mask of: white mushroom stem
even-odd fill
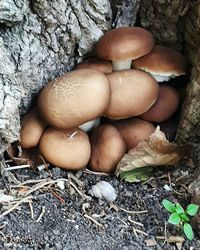
[[[148,72],[150,73],[153,78],[154,76],[154,78],[157,82],[161,82],[168,81],[172,78],[173,78],[177,77],[174,75],[170,75],[166,76],[168,75],[163,75],[155,74]]]
[[[117,61],[113,60],[112,62],[114,70],[115,71],[130,69],[131,67],[132,59],[127,59],[129,60],[119,60]]]
[[[82,124],[82,125],[79,126],[79,128],[85,132],[88,132],[92,129],[96,127],[100,124],[100,118],[95,118],[97,119],[92,120]]]

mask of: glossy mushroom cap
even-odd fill
[[[41,138],[39,145],[40,151],[44,158],[50,163],[58,167],[70,170],[76,170],[84,168],[87,164],[89,160],[90,156],[91,150],[89,139],[86,133],[77,128],[65,130],[55,129],[49,127],[45,129],[45,130]]]
[[[107,75],[107,77],[110,83],[111,89],[111,96],[109,105],[104,114],[111,119],[122,119],[140,115],[147,111],[155,102],[158,96],[159,88],[158,84],[153,77],[152,77],[147,73],[137,70],[126,70],[122,71],[116,71],[112,73]]]
[[[110,173],[115,171],[117,164],[121,158],[122,158],[126,151],[126,146],[124,141],[121,135],[117,129],[114,126],[110,125],[102,125],[94,130],[92,134],[90,139],[91,145],[91,156],[89,164],[91,170],[95,171],[100,172]]]
[[[113,64],[115,70],[119,70],[130,69],[131,65],[131,60],[142,56],[148,53],[153,49],[154,45],[154,38],[152,34],[148,31],[142,28],[138,27],[124,27],[115,29],[109,31],[104,34],[96,45],[96,52],[99,57],[105,60],[112,60]]]
[[[151,134],[155,131],[155,128],[153,124],[151,123],[138,118],[132,118],[130,119],[117,121],[112,124],[118,129],[122,136],[126,144],[127,148],[127,150],[129,150],[137,146],[138,144],[146,139],[148,139]]]
[[[50,125],[54,127],[65,129],[75,127],[94,119],[102,115],[107,107],[109,102],[110,96],[110,86],[108,80],[104,74],[100,72],[90,69],[80,69],[71,72],[62,76],[57,78],[49,83],[47,85],[42,91],[38,99],[37,107],[40,114],[46,121]]]
[[[106,74],[111,73],[113,70],[113,66],[111,62],[109,61],[104,60],[96,58],[90,58],[88,59],[87,59],[80,63],[75,66],[75,69],[79,69],[83,68],[92,69],[99,71]]]
[[[38,112],[35,107],[34,109],[33,109],[27,113],[25,115],[22,120],[21,124],[20,137],[20,145],[24,148],[31,148],[36,146],[39,142],[41,136],[46,126],[46,124],[40,119],[38,115]]]
[[[158,82],[167,81],[171,78],[182,75],[186,75],[186,61],[183,55],[182,55],[177,51],[174,49],[167,47],[159,45],[156,45],[152,51],[148,54],[133,61],[132,63],[132,67],[136,69],[140,69],[150,73]]]
[[[161,122],[166,120],[170,118],[172,115],[177,109],[179,104],[179,95],[177,91],[172,87],[167,85],[160,85],[159,95],[158,98],[153,106],[146,112],[140,116],[143,119],[147,121],[157,122]]]

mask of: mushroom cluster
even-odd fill
[[[82,169],[87,166],[93,171],[114,172],[117,164],[126,152],[150,136],[155,131],[155,125],[160,124],[164,131],[171,131],[169,137],[176,129],[167,129],[176,127],[172,118],[179,106],[180,100],[178,91],[167,82],[172,78],[186,74],[186,62],[183,56],[175,50],[164,46],[156,45],[153,35],[148,31],[139,27],[126,27],[114,29],[105,33],[97,43],[95,49],[96,57],[90,58],[76,65],[74,70],[49,82],[40,93],[36,107],[23,117],[20,136],[20,143],[22,147],[27,149],[35,147],[39,147],[40,152],[46,161],[55,166],[66,169],[73,170]]]

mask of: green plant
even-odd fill
[[[185,211],[179,203],[173,203],[167,200],[168,199],[163,199],[162,204],[167,211],[171,213],[170,218],[169,216],[168,222],[174,225],[180,226],[181,229],[184,233],[186,237],[190,240],[192,240],[194,236],[192,227],[189,223],[190,220],[190,216],[194,216],[197,214],[199,206],[195,204],[189,204]]]

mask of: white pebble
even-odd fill
[[[112,186],[111,184],[106,181],[101,181],[91,187],[91,189],[87,192],[92,196],[101,199],[105,199],[109,202],[113,202],[117,197],[116,191],[115,190]]]

